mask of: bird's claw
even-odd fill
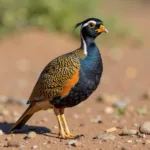
[[[58,135],[59,138],[68,139],[75,139],[73,138],[77,137],[69,132],[60,131]]]

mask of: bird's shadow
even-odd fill
[[[41,126],[36,126],[24,125],[23,128],[16,130],[14,130],[16,131],[12,133],[15,134],[26,134],[31,131],[33,131],[37,133],[38,134],[42,134],[46,136],[55,137],[56,133],[52,133],[51,130],[45,127]],[[15,123],[0,122],[0,130],[1,130],[6,134],[10,134],[10,133],[9,131],[14,124]]]

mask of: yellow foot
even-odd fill
[[[75,138],[77,136],[69,132],[65,132],[67,136],[69,136],[71,138]]]
[[[68,139],[72,139],[76,137],[76,136],[72,134],[67,132],[67,133],[63,131],[60,131],[58,135],[59,138]]]

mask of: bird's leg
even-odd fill
[[[74,138],[76,136],[72,134],[71,134],[66,121],[64,113],[64,108],[61,108],[60,111],[60,115],[63,125],[65,133],[70,137],[68,138]]]
[[[54,108],[54,112],[56,116],[58,122],[59,128],[59,136],[63,138],[69,138],[69,136],[65,133],[61,120],[59,109]]]

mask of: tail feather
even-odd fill
[[[18,120],[13,126],[10,130],[10,132],[12,132],[16,129],[19,129],[23,127],[24,125],[37,110],[34,108],[34,105],[30,105]]]

